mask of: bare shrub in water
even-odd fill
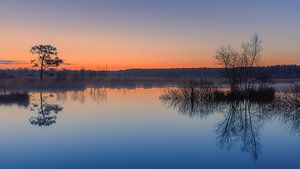
[[[254,80],[257,79],[256,75],[257,74],[253,72],[253,68],[260,65],[261,56],[262,48],[262,42],[258,35],[255,34],[251,40],[251,41],[246,43],[242,43],[240,51],[236,48],[229,45],[220,47],[216,51],[215,59],[218,64],[223,67],[224,71],[224,77],[228,79],[230,86],[232,92],[243,91],[249,90],[254,88]],[[264,86],[264,81],[263,84]]]

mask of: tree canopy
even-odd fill
[[[43,80],[43,73],[46,69],[51,68],[55,68],[59,66],[63,63],[63,60],[58,57],[58,55],[57,48],[51,45],[35,45],[30,49],[30,53],[36,56],[31,62],[33,67],[39,67],[40,69],[40,79]]]

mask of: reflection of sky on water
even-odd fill
[[[240,151],[240,145],[236,145],[230,152],[218,147],[218,138],[220,133],[216,131],[221,123],[229,115],[219,110],[205,116],[186,116],[179,113],[177,109],[169,108],[158,99],[164,90],[159,88],[145,89],[99,89],[99,91],[91,91],[95,89],[88,89],[82,93],[82,91],[61,93],[50,92],[52,93],[43,92],[43,96],[48,96],[47,103],[61,105],[64,109],[57,114],[56,124],[46,127],[38,127],[31,125],[28,119],[35,114],[29,108],[13,105],[0,107],[0,149],[0,168],[38,168],[42,167],[47,168],[172,168],[265,168],[269,167],[276,168],[283,168],[287,166],[291,168],[299,168],[296,158],[300,155],[299,133],[290,131],[291,127],[281,119],[276,117],[268,118],[263,125],[259,125],[259,141],[261,145],[261,156],[254,162],[249,153]],[[34,103],[39,101],[40,92],[32,92],[30,96],[30,103]]]

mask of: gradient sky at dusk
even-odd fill
[[[231,44],[239,46],[241,42],[246,41],[256,32],[262,37],[264,45],[263,64],[300,64],[300,1],[292,0],[189,0],[51,0],[0,0],[0,67],[4,68],[11,67],[28,67],[31,56],[28,51],[33,44],[50,43],[58,47],[60,56],[66,62],[72,64],[64,67],[71,68],[103,69],[107,63],[109,69],[176,67],[215,67],[213,58],[216,48],[224,44]]]

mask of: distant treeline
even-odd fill
[[[170,69],[133,69],[114,71],[105,71],[83,70],[47,70],[45,73],[45,77],[50,78],[54,78],[59,80],[68,79],[73,79],[77,80],[84,79],[91,79],[114,78],[171,78],[169,79],[176,78],[186,79],[195,78],[200,78],[215,79],[222,78],[222,74],[223,70],[222,68],[174,68]],[[296,79],[300,78],[300,66],[296,65],[277,65],[273,66],[269,66],[257,67],[253,68],[253,72],[263,72],[271,78],[276,79]],[[2,69],[0,72],[0,79],[28,78],[39,78],[39,71],[31,69]]]

